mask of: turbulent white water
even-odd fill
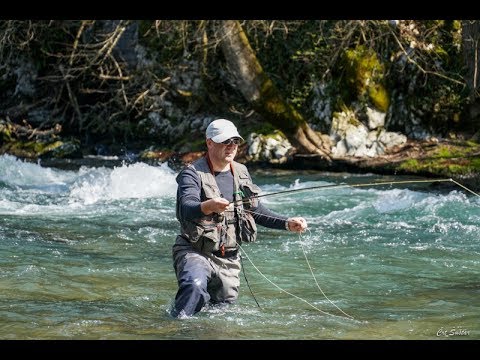
[[[80,168],[77,172],[46,168],[3,155],[0,159],[0,337],[4,339],[433,339],[444,338],[479,339],[480,314],[480,199],[457,188],[440,192],[423,185],[346,188],[304,191],[262,198],[262,202],[275,211],[289,216],[302,215],[308,220],[310,230],[302,237],[283,231],[261,228],[257,243],[244,245],[244,250],[265,276],[282,288],[334,316],[322,314],[303,302],[280,291],[263,278],[244,257],[245,271],[253,292],[261,307],[257,306],[243,279],[239,301],[229,307],[208,308],[186,321],[169,318],[168,311],[177,289],[171,258],[171,247],[179,228],[175,215],[176,173],[165,164],[154,166],[139,163],[114,167]],[[264,193],[332,184],[349,184],[386,180],[378,176],[289,171],[253,171],[253,177]],[[348,319],[320,293],[306,263],[302,246],[321,288],[332,302],[355,319]],[[452,328],[457,330],[455,335],[449,335]]]

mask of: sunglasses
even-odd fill
[[[227,145],[231,145],[232,143],[236,145],[240,145],[242,142],[243,141],[239,138],[231,138],[227,140],[222,142],[222,144]]]

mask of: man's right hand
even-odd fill
[[[214,198],[205,201],[201,203],[201,210],[204,215],[209,215],[213,213],[221,213],[225,211],[229,205],[230,203],[227,199],[223,198]]]

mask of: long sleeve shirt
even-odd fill
[[[177,177],[178,188],[177,193],[177,202],[179,202],[181,218],[192,220],[203,216],[201,209],[201,200],[200,196],[201,192],[201,180],[196,172],[193,168],[187,167]],[[256,223],[265,227],[276,229],[285,229],[285,224],[287,217],[275,213],[267,208],[259,201],[258,206],[251,210]],[[234,180],[231,171],[219,172],[214,174],[218,186],[223,198],[231,202],[234,200],[233,191],[234,193]]]

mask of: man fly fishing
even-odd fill
[[[232,122],[224,119],[217,119],[209,124],[206,130],[206,139],[207,151],[206,155],[181,171],[177,177],[178,188],[177,193],[176,214],[181,226],[181,233],[177,237],[172,249],[174,266],[178,282],[178,288],[171,314],[175,317],[191,316],[199,311],[208,303],[232,303],[237,299],[240,282],[239,275],[241,268],[239,244],[255,241],[257,232],[256,224],[275,229],[284,229],[295,232],[303,232],[307,227],[307,221],[302,217],[286,217],[275,213],[265,207],[258,199],[260,189],[254,184],[246,167],[234,160],[240,143],[243,139]]]

